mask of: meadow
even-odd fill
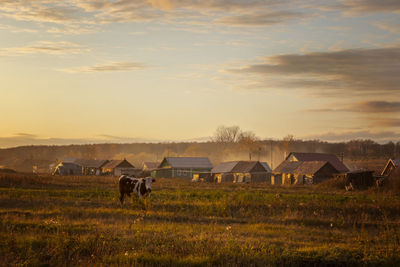
[[[69,266],[80,265],[111,266],[264,266],[300,266],[307,265],[330,266],[384,265],[391,266],[400,264],[400,200],[398,196],[371,189],[366,191],[350,192],[326,186],[273,186],[265,184],[222,184],[198,183],[177,179],[159,179],[154,183],[151,198],[144,201],[130,198],[122,210],[118,200],[118,183],[116,177],[57,177],[26,174],[0,174],[0,266]]]

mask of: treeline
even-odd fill
[[[275,168],[290,151],[332,153],[345,159],[385,159],[395,157],[400,157],[400,142],[394,143],[379,144],[371,140],[353,140],[348,142],[330,143],[318,140],[298,140],[292,136],[288,136],[281,140],[259,140],[247,132],[235,140],[217,140],[201,143],[192,142],[172,143],[144,143],[122,144],[99,144],[56,146],[26,146],[4,149],[0,149],[0,166],[21,171],[32,171],[32,166],[36,165],[40,168],[45,169],[50,165],[67,158],[108,159],[120,159],[125,158],[131,162],[137,167],[141,167],[142,161],[161,161],[164,156],[204,156],[209,157],[213,164],[230,160],[259,160],[266,161]]]

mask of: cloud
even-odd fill
[[[400,1],[394,0],[342,0],[339,6],[344,12],[344,13],[349,15],[366,13],[387,12],[400,12]]]
[[[380,119],[373,121],[372,125],[371,126],[375,127],[375,126],[388,128],[399,127],[400,127],[400,119],[390,118],[386,118],[388,119]]]
[[[396,34],[400,34],[400,23],[396,21],[380,21],[373,23],[374,26],[380,29]]]
[[[75,43],[63,41],[59,42],[45,41],[41,41],[35,43],[31,45],[20,47],[13,47],[1,49],[2,54],[8,55],[31,54],[41,53],[44,54],[79,54],[85,52],[90,51],[90,49]]]
[[[296,12],[286,11],[281,11],[279,12],[272,12],[253,14],[247,14],[236,16],[228,16],[217,19],[216,22],[221,24],[233,26],[264,26],[282,23],[288,20],[292,19],[296,19],[305,18],[304,14]]]
[[[132,62],[110,62],[112,63],[108,63],[99,65],[87,66],[73,68],[65,69],[60,70],[64,72],[77,73],[86,73],[105,72],[126,71],[140,70],[145,68],[147,66],[146,65],[142,63]]]
[[[322,108],[306,109],[302,112],[347,112],[370,113],[396,113],[400,112],[400,102],[396,101],[362,101],[336,108]],[[339,105],[335,104],[333,105],[337,107]]]
[[[267,57],[260,62],[234,69],[227,70],[228,73],[245,76],[252,80],[256,79],[260,86],[264,86],[264,89],[299,89],[311,94],[328,96],[365,95],[399,94],[400,75],[397,74],[400,67],[400,47],[393,48],[365,49],[353,49],[331,52],[318,52],[302,54],[287,54]]]
[[[299,138],[304,139],[316,139],[333,142],[343,142],[353,140],[367,139],[371,139],[377,142],[382,143],[386,143],[390,141],[397,141],[400,137],[400,132],[392,131],[377,131],[362,130],[358,131],[351,131],[333,132],[329,132],[303,136]]]

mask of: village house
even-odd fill
[[[76,161],[76,163],[82,167],[82,174],[85,175],[101,175],[102,173],[102,167],[110,161],[106,160],[102,160],[85,159],[81,159]]]
[[[155,178],[162,178],[160,177],[169,178],[188,178],[192,179],[194,174],[201,173],[210,172],[213,166],[207,157],[165,157],[159,165],[157,169],[153,170],[151,174]]]
[[[223,162],[213,168],[211,172],[215,181],[220,183],[223,182],[232,182],[236,183],[251,182],[269,182],[271,170],[267,163],[265,162],[262,163],[258,161],[233,161],[229,162]]]
[[[142,171],[139,169],[137,169],[130,163],[125,159],[121,160],[111,160],[103,166],[102,167],[102,173],[105,175],[119,176],[124,175],[130,175],[137,176]]]
[[[282,184],[314,184],[319,183],[327,179],[333,178],[333,174],[339,173],[329,162],[325,161],[298,161],[296,162],[284,161],[274,170],[273,179],[273,184],[278,184],[280,180]],[[277,176],[281,176],[278,179]]]
[[[400,164],[400,159],[389,159],[387,163],[381,173],[381,176],[385,176],[385,177],[390,175]]]
[[[315,153],[307,153],[291,152],[286,158],[278,167],[274,169],[271,179],[271,184],[314,184],[333,177],[333,174],[349,172],[348,168],[333,154]]]

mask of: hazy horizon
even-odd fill
[[[0,0],[0,55],[1,87],[0,148],[36,144],[61,144],[86,142],[177,141],[203,140],[213,135],[219,125],[239,125],[242,129],[253,132],[260,138],[280,139],[289,134],[300,139],[318,139],[331,142],[348,141],[354,139],[371,139],[380,143],[400,141],[400,1],[340,0],[329,1],[299,0],[294,1],[276,0],[233,1],[217,0],[202,1],[148,0],[127,1],[89,0],[60,1],[50,0]]]

